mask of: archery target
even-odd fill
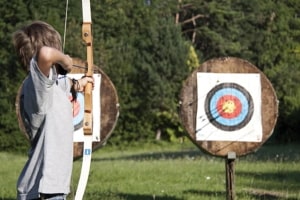
[[[100,141],[100,118],[101,114],[100,95],[101,74],[93,74],[94,82],[93,95],[92,99],[93,103],[92,108],[93,116],[93,141],[98,142]],[[73,102],[72,101],[73,111],[73,116],[74,134],[73,141],[76,142],[83,142],[84,140],[83,122],[84,118],[84,94],[80,92],[77,92],[77,101]],[[76,79],[79,79],[85,75],[83,74],[68,74],[68,77]],[[72,97],[70,97],[71,101]]]
[[[197,73],[198,99],[198,104],[196,124],[196,134],[197,140],[232,141],[246,141],[257,142],[261,141],[262,137],[261,112],[260,74],[247,74]]]
[[[209,120],[213,125],[219,129],[226,131],[233,131],[238,130],[244,127],[249,122],[252,117],[253,113],[253,100],[251,96],[245,88],[235,83],[222,83],[211,89],[206,97],[204,106],[205,108],[205,112]]]

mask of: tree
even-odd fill
[[[0,37],[0,91],[1,89],[0,98],[0,109],[1,113],[0,120],[0,150],[12,151],[17,149],[21,151],[26,148],[17,148],[28,145],[28,143],[24,142],[25,138],[24,136],[20,134],[18,127],[17,118],[15,112],[15,99],[18,88],[21,83],[21,78],[25,74],[20,70],[21,68],[17,61],[12,45],[11,40],[11,34],[14,30],[17,25],[18,27],[18,22],[28,18],[28,15],[24,10],[26,11],[26,6],[23,2],[19,1],[13,3],[3,4],[0,9],[1,14],[0,25],[1,30]]]
[[[276,137],[286,140],[293,141],[300,138],[297,133],[299,121],[299,118],[294,116],[299,115],[299,86],[296,84],[299,82],[298,67],[299,59],[295,54],[299,46],[299,18],[298,14],[300,6],[299,1],[293,1],[283,2],[274,0],[262,1],[257,0],[249,1],[198,1],[188,0],[183,2],[179,13],[181,17],[178,21],[183,22],[189,21],[186,19],[193,19],[195,23],[182,23],[183,32],[187,38],[193,41],[197,48],[201,53],[201,60],[205,60],[216,57],[229,56],[239,57],[249,61],[255,65],[265,73],[272,82],[280,101],[278,125],[276,131]],[[192,38],[190,33],[196,33],[195,38]],[[203,16],[194,19],[193,16]]]
[[[150,138],[155,138],[155,133],[159,130],[166,134],[166,130],[169,124],[165,123],[158,123],[163,115],[158,114],[160,113],[167,112],[176,117],[176,110],[178,95],[182,82],[187,74],[188,70],[186,63],[188,46],[183,39],[179,27],[175,26],[173,16],[161,7],[161,1],[151,1],[151,5],[145,4],[143,1],[137,2],[107,1],[103,1],[95,7],[95,12],[100,14],[95,23],[99,28],[103,30],[101,37],[96,39],[103,45],[102,59],[104,56],[107,62],[104,69],[110,76],[117,88],[121,103],[121,114],[115,134],[114,139],[121,137],[127,141],[140,140],[146,140]]]
[[[107,0],[96,1],[91,0],[94,43],[94,61],[110,78],[116,87],[119,96],[121,107],[121,114],[112,138],[112,143],[151,140],[160,134],[163,139],[172,140],[184,133],[177,115],[178,94],[181,89],[181,85],[192,69],[198,66],[199,61],[205,61],[212,58],[224,56],[233,56],[248,60],[264,72],[271,81],[276,91],[280,104],[280,113],[276,130],[275,138],[279,140],[291,141],[300,140],[300,136],[297,131],[299,127],[300,101],[299,79],[300,39],[300,22],[299,18],[300,2],[296,0],[285,1],[269,0],[263,1],[255,0],[249,1],[239,0],[235,1],[197,0],[173,0],[129,1]],[[16,93],[22,81],[26,75],[21,69],[12,47],[11,40],[11,33],[19,26],[30,20],[44,20],[51,24],[64,36],[65,4],[57,1],[30,1],[14,0],[8,4],[4,4],[0,9],[1,14],[0,25],[1,30],[0,37],[0,86],[1,92],[0,97],[0,146],[1,150],[24,149],[28,145],[19,131],[14,106]],[[85,59],[85,49],[81,37],[82,14],[80,1],[71,1],[69,5],[65,45],[64,51],[74,57]]]

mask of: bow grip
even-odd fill
[[[84,120],[83,127],[84,135],[92,135],[93,131],[93,126],[92,105],[92,90],[93,88],[92,83],[88,83],[85,87],[84,100]],[[92,36],[91,23],[89,22],[84,22],[82,26],[82,37],[85,42],[87,46],[87,69],[86,76],[93,76],[93,53],[92,40]]]
[[[87,135],[92,135],[93,130],[92,129],[93,122],[92,113],[92,83],[88,83],[85,87],[84,104],[84,121],[83,126],[84,134]]]

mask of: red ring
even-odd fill
[[[231,119],[236,117],[240,114],[242,109],[242,105],[240,101],[236,96],[230,95],[225,95],[220,98],[219,99],[217,103],[217,109],[219,113],[219,115],[223,117],[224,118]]]

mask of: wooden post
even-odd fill
[[[235,198],[235,165],[236,153],[234,152],[228,152],[228,153],[227,157],[225,161],[226,173],[226,188],[227,200],[234,200]]]

